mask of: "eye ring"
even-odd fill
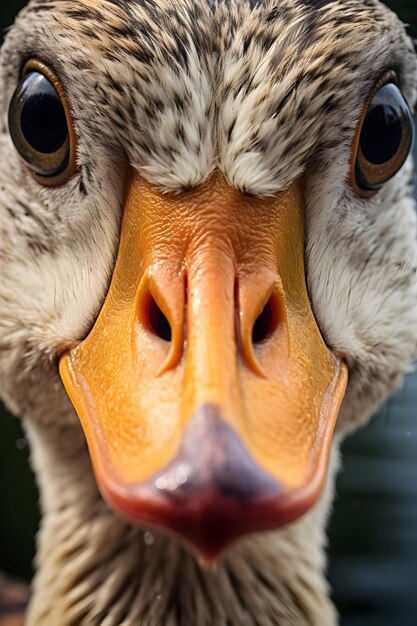
[[[359,121],[352,148],[350,175],[350,183],[355,193],[361,198],[368,199],[372,197],[390,180],[395,176],[402,167],[410,153],[414,139],[414,128],[412,116],[408,105],[398,86],[398,80],[394,71],[386,74],[376,85],[367,101]]]
[[[54,71],[43,62],[32,58],[24,66],[21,80],[12,98],[9,109],[9,131],[15,147],[24,164],[30,171],[32,176],[39,184],[49,187],[56,187],[64,185],[77,171],[76,157],[77,153],[77,139],[69,103],[62,85]],[[44,84],[48,91],[47,96],[53,96],[55,108],[60,124],[61,138],[50,135],[49,139],[58,141],[59,146],[53,146],[41,151],[35,147],[23,132],[23,116],[25,104],[25,88],[28,84],[28,79],[33,76],[33,80],[45,78]],[[41,120],[45,124],[45,117]],[[36,127],[34,136],[36,138]],[[39,144],[39,133],[37,136]]]

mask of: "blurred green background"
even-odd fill
[[[329,574],[334,591],[334,598],[341,612],[343,626],[417,626],[417,375],[411,375],[405,386],[374,419],[369,426],[349,439],[344,446],[344,471],[338,480],[338,495],[330,528],[330,559]],[[0,568],[11,574],[29,579],[32,574],[32,561],[34,553],[34,538],[38,524],[37,493],[28,463],[29,450],[18,421],[0,408]],[[388,3],[409,25],[410,32],[417,37],[417,0],[393,0]],[[5,28],[25,2],[13,0],[0,0],[0,28]]]

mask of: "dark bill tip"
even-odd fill
[[[100,480],[105,496],[122,515],[134,521],[158,526],[174,532],[194,547],[205,561],[212,561],[229,545],[242,535],[257,531],[271,529],[292,521],[310,507],[316,496],[309,491],[301,499],[286,489],[256,463],[234,430],[223,420],[217,407],[205,404],[196,413],[187,426],[181,446],[177,455],[169,464],[148,481],[135,485],[122,485]]]

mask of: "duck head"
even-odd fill
[[[268,4],[180,4],[174,16],[163,1],[147,6],[80,0],[69,5],[31,3],[8,36],[3,52],[3,110],[9,112],[1,147],[11,153],[1,191],[15,208],[15,218],[2,217],[8,236],[4,256],[5,277],[1,289],[8,290],[2,334],[3,372],[13,371],[24,388],[40,361],[62,379],[84,431],[100,490],[117,513],[135,523],[156,525],[175,532],[209,561],[242,534],[279,527],[300,517],[317,501],[324,483],[332,438],[345,393],[338,429],[341,434],[362,421],[395,388],[416,352],[415,333],[408,323],[416,318],[417,294],[413,270],[416,252],[413,210],[408,187],[412,130],[407,101],[414,101],[416,65],[412,46],[392,14],[377,3],[371,7],[354,2],[354,15],[341,1],[320,7],[282,2],[282,12]],[[18,409],[30,414],[38,391],[31,382],[27,408],[23,396]],[[12,241],[21,241],[28,255],[16,260]],[[22,314],[15,313],[19,293],[28,301]],[[289,24],[284,11],[290,4],[298,17]],[[2,394],[10,399],[11,377],[8,373]],[[49,26],[60,22],[59,34],[51,38]],[[390,110],[391,124],[380,116]],[[77,32],[83,45],[70,37]]]

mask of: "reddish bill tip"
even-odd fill
[[[176,457],[156,475],[144,483],[133,485],[120,484],[104,476],[99,476],[99,482],[107,499],[124,516],[134,521],[163,527],[179,535],[187,544],[191,544],[205,561],[212,561],[230,544],[243,534],[274,528],[287,523],[297,517],[310,507],[316,495],[316,488],[302,488],[299,493],[287,489],[265,471],[254,461],[234,430],[223,420],[215,406],[205,404],[192,418],[185,432],[181,447]]]

